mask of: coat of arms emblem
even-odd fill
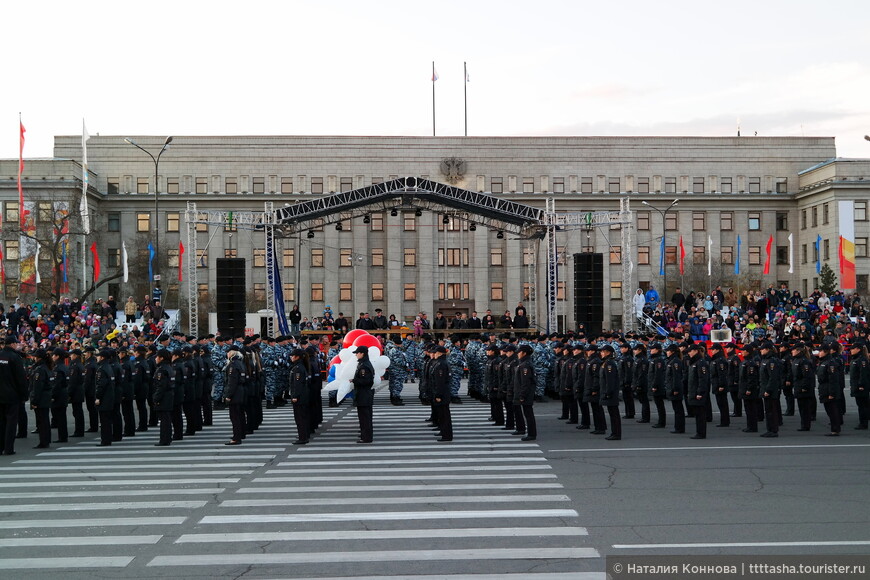
[[[460,182],[465,176],[467,165],[466,161],[460,158],[454,157],[450,157],[442,160],[440,165],[441,173],[445,176],[447,183],[454,184]]]

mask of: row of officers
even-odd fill
[[[695,418],[695,440],[707,437],[707,423],[713,421],[713,401],[719,409],[719,427],[728,427],[732,417],[746,416],[745,433],[757,433],[762,420],[765,427],[762,437],[778,437],[783,415],[795,415],[795,405],[800,418],[800,431],[809,431],[816,416],[817,401],[822,404],[830,422],[829,436],[840,435],[845,409],[846,372],[850,374],[850,389],[858,410],[858,429],[867,430],[870,407],[870,365],[865,344],[851,344],[848,371],[836,342],[825,343],[814,353],[807,344],[797,342],[776,346],[769,341],[744,346],[741,354],[732,343],[712,343],[708,350],[704,344],[674,343],[663,349],[659,343],[650,343],[649,350],[641,343],[632,345],[626,342],[620,345],[620,356],[610,344],[600,348],[593,344],[557,344],[553,380],[562,402],[562,415],[558,418],[594,434],[604,434],[607,428],[604,410],[606,406],[610,419],[612,440],[621,439],[621,419],[633,419],[640,406],[639,423],[651,423],[652,408],[657,413],[652,428],[666,428],[668,402],[673,412],[673,433],[685,433],[687,416]],[[491,361],[487,378],[491,393],[495,393],[505,370],[512,364],[510,352],[488,352]],[[625,415],[619,413],[620,402],[624,407]],[[780,401],[785,398],[785,412]]]

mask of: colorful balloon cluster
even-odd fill
[[[341,400],[354,388],[350,381],[356,373],[358,362],[353,350],[360,346],[368,347],[369,359],[377,376],[380,380],[390,363],[389,358],[382,354],[381,344],[378,338],[361,329],[356,329],[347,333],[344,337],[341,351],[329,363],[327,377],[327,382],[323,389],[328,391],[337,390],[337,400]]]

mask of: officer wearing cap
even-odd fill
[[[737,352],[736,345],[730,342],[724,344],[725,355],[728,365],[728,390],[731,400],[733,410],[730,414],[731,417],[741,417],[743,405],[740,395],[739,381],[741,360]]]
[[[39,436],[39,442],[35,449],[41,449],[50,447],[51,440],[50,413],[53,389],[55,378],[53,372],[53,362],[50,354],[41,348],[31,353],[35,365],[30,374],[30,407],[34,412],[36,420],[36,429]]]
[[[291,364],[289,371],[289,395],[293,410],[294,418],[297,429],[297,439],[292,443],[296,445],[308,444],[311,431],[309,421],[309,395],[310,370],[308,354],[304,349],[296,349],[291,352],[290,360]]]
[[[605,439],[610,440],[621,440],[621,419],[619,411],[619,395],[622,388],[622,382],[619,371],[619,366],[614,359],[614,348],[608,344],[599,349],[602,359],[599,372],[600,394],[600,406],[607,409],[610,418],[611,434]]]
[[[54,379],[53,384],[51,410],[52,422],[56,427],[58,432],[57,439],[53,442],[63,443],[68,441],[67,407],[69,403],[68,380],[68,370],[66,364],[67,353],[64,349],[58,347],[51,351]]]
[[[14,446],[22,403],[27,400],[28,392],[23,360],[13,347],[16,341],[10,336],[5,339],[5,346],[0,352],[0,453],[8,455],[15,455]]]
[[[135,436],[136,431],[135,416],[134,412],[135,394],[133,379],[133,368],[128,355],[129,354],[126,348],[121,348],[118,353],[120,359],[119,364],[121,371],[121,379],[120,383],[121,389],[121,413],[123,421],[123,436],[128,437]]]
[[[641,415],[637,422],[640,423],[649,423],[651,415],[650,403],[650,399],[648,395],[648,377],[650,362],[647,356],[647,349],[642,342],[636,342],[632,348],[634,359],[631,388],[641,408]]]
[[[87,432],[91,432],[96,433],[99,429],[99,416],[95,401],[96,397],[95,393],[96,387],[95,382],[98,365],[96,349],[91,345],[84,347],[83,354],[84,358],[83,363],[85,370],[84,381],[85,401],[89,419]]]
[[[515,346],[509,343],[501,347],[505,357],[502,363],[500,377],[499,398],[504,407],[505,421],[505,425],[504,430],[511,431],[516,434],[524,434],[525,430],[524,420],[521,417],[518,422],[513,406],[513,377],[517,362]]]
[[[172,438],[172,414],[174,407],[174,389],[175,373],[170,364],[171,355],[166,349],[160,349],[155,356],[156,366],[153,377],[153,391],[152,400],[154,407],[154,411],[159,423],[159,439],[155,446],[170,446]]]
[[[599,435],[606,433],[606,421],[603,409],[600,404],[601,393],[600,380],[600,370],[602,361],[598,351],[598,347],[594,344],[590,343],[586,348],[588,360],[585,373],[584,384],[584,392],[582,402],[589,404],[591,412],[594,430],[590,431],[591,434]]]
[[[809,431],[811,427],[811,404],[815,397],[815,391],[816,379],[814,366],[810,358],[806,345],[800,341],[791,345],[791,372],[793,393],[796,401],[800,420],[800,427],[797,431]]]
[[[706,359],[705,348],[701,343],[690,344],[687,350],[689,355],[687,389],[687,404],[695,408],[695,417],[696,432],[691,439],[705,439],[707,418],[704,410],[710,398],[711,387],[710,376],[710,366]]]
[[[634,362],[631,346],[628,341],[623,339],[619,344],[619,351],[620,351],[618,363],[620,383],[622,392],[625,409],[625,416],[622,418],[631,419],[635,418],[635,404],[632,386]]]
[[[674,412],[674,428],[670,433],[677,434],[685,433],[685,419],[686,415],[683,402],[685,395],[685,387],[684,383],[685,367],[681,359],[682,353],[679,345],[675,343],[670,343],[666,349],[667,357],[665,364],[665,394],[667,399],[671,401],[672,408]]]
[[[666,367],[666,360],[661,348],[661,344],[657,342],[653,342],[649,344],[650,356],[650,361],[647,380],[649,397],[651,398],[656,408],[657,416],[657,422],[651,427],[656,428],[662,428],[666,427],[666,410],[665,403],[667,390],[665,385]]]
[[[588,361],[586,356],[585,345],[579,342],[574,345],[573,352],[574,362],[572,372],[572,387],[574,400],[573,404],[579,408],[578,423],[576,429],[581,430],[589,430],[591,422],[589,403],[584,399],[586,372]]]
[[[360,431],[360,436],[356,443],[371,443],[373,439],[373,411],[374,393],[373,389],[375,377],[373,368],[368,355],[368,347],[358,346],[354,351],[357,361],[357,367],[353,379],[349,382],[353,385],[354,405],[357,409]]]
[[[486,362],[484,368],[484,387],[486,395],[490,405],[490,419],[495,426],[505,426],[504,408],[498,397],[498,375],[502,358],[495,343],[487,342],[484,347],[486,355]]]
[[[517,363],[514,376],[513,401],[518,417],[523,416],[526,433],[522,441],[535,441],[537,436],[536,423],[533,406],[536,391],[535,370],[532,359],[533,349],[527,344],[522,344],[517,351]]]
[[[436,346],[433,351],[432,356],[433,360],[428,369],[429,374],[427,382],[431,391],[434,422],[440,435],[439,442],[449,442],[453,440],[452,420],[450,411],[451,395],[451,376],[452,370],[447,361],[448,350],[443,346]]]
[[[767,431],[761,437],[778,437],[778,432],[781,421],[780,396],[783,379],[783,364],[780,358],[775,353],[773,344],[769,341],[764,341],[759,348],[762,357],[759,375],[759,381],[760,393],[763,401]]]
[[[865,343],[856,341],[850,348],[850,394],[855,400],[858,411],[858,423],[853,429],[860,430],[868,430],[868,414],[870,414],[870,364]]]
[[[742,430],[747,433],[756,433],[758,429],[758,419],[764,415],[759,390],[759,381],[760,359],[757,354],[757,350],[754,344],[744,346],[744,358],[740,366],[739,387],[741,397],[743,401],[747,427]]]
[[[729,395],[729,383],[728,362],[722,351],[722,344],[713,342],[710,346],[710,360],[709,365],[710,387],[716,402],[719,411],[720,417],[719,427],[726,427],[730,426],[730,417],[728,401]]]
[[[112,352],[108,349],[101,349],[96,356],[96,367],[94,379],[95,389],[95,407],[99,414],[100,435],[101,441],[97,446],[111,446],[113,439],[113,427],[115,396],[115,375],[111,363]]]
[[[245,419],[243,409],[246,397],[245,386],[247,379],[247,372],[242,359],[242,353],[237,345],[227,346],[226,357],[224,388],[222,394],[224,398],[223,403],[229,407],[229,416],[232,427],[232,438],[224,445],[240,445],[246,434]]]
[[[69,354],[69,364],[67,368],[68,380],[68,390],[74,423],[73,433],[69,437],[77,438],[84,437],[85,428],[84,411],[83,407],[85,400],[84,383],[85,369],[81,362],[82,352],[80,349],[72,349]]]

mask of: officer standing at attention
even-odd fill
[[[405,352],[401,350],[401,339],[397,336],[390,341],[387,341],[384,354],[389,358],[390,364],[387,370],[389,385],[390,402],[395,406],[403,406],[404,402],[401,397],[404,384],[408,371],[408,363]]]
[[[666,400],[667,390],[665,386],[666,366],[666,360],[662,353],[661,346],[657,341],[649,345],[650,357],[647,380],[649,396],[652,400],[656,408],[657,414],[657,422],[651,427],[656,428],[662,428],[666,427],[666,410],[664,401]]]
[[[157,364],[153,377],[153,405],[159,424],[159,441],[154,446],[169,446],[172,439],[172,415],[174,407],[173,401],[174,395],[174,371],[170,364],[171,355],[168,350],[162,349],[157,352],[155,360]]]
[[[635,418],[635,404],[632,385],[634,360],[630,345],[625,339],[619,344],[620,354],[618,365],[620,381],[625,409],[625,416],[622,418],[631,419]]]
[[[446,359],[447,349],[443,346],[436,346],[433,353],[433,362],[430,366],[428,382],[431,390],[434,419],[440,433],[439,442],[449,442],[453,440],[452,418],[450,413],[451,393],[451,369]]]
[[[242,360],[242,354],[237,346],[231,345],[226,352],[227,361],[225,367],[225,379],[222,394],[224,398],[223,403],[227,405],[232,426],[232,439],[224,445],[240,445],[245,437],[245,422],[243,408],[246,399],[245,386],[247,379],[246,369]]]
[[[838,401],[842,394],[839,385],[840,378],[839,373],[840,364],[836,359],[836,348],[830,343],[823,343],[819,348],[819,356],[821,360],[816,370],[818,381],[818,388],[819,402],[823,404],[830,421],[830,432],[826,436],[839,436],[842,424],[842,417]]]
[[[354,398],[354,405],[357,409],[360,431],[360,436],[356,443],[373,443],[373,434],[374,370],[369,360],[368,347],[359,346],[354,350],[358,363],[354,377],[350,381],[353,386]]]
[[[95,407],[99,415],[99,420],[101,441],[97,446],[111,446],[113,438],[113,418],[115,398],[115,381],[114,370],[111,365],[110,360],[113,353],[108,349],[101,349],[96,356],[96,366],[94,382]]]
[[[636,421],[639,423],[650,423],[650,400],[648,394],[648,375],[650,363],[646,353],[647,349],[642,343],[638,342],[633,346],[634,364],[632,376],[632,388],[636,399],[639,403],[641,408],[641,417]]]
[[[50,447],[51,440],[50,413],[53,389],[55,378],[53,371],[53,362],[51,357],[45,350],[40,348],[32,353],[35,364],[30,376],[30,408],[35,411],[36,427],[39,438],[39,443],[34,449],[41,449]]]
[[[590,431],[591,434],[597,435],[606,433],[607,427],[603,409],[600,403],[601,398],[600,391],[600,369],[602,362],[596,345],[590,343],[586,348],[588,359],[585,373],[583,402],[590,405],[594,430]]]
[[[767,432],[760,436],[764,437],[778,437],[778,430],[781,419],[780,414],[780,396],[783,379],[782,360],[776,355],[772,342],[763,342],[760,348],[762,358],[759,375],[759,382],[760,392],[764,405]]]
[[[710,348],[711,359],[710,362],[710,377],[711,389],[714,394],[720,415],[719,427],[726,427],[730,426],[730,418],[728,401],[729,393],[729,366],[728,361],[722,352],[722,347],[720,343],[711,343]]]
[[[518,361],[514,378],[514,404],[525,419],[526,434],[521,441],[535,441],[537,436],[535,415],[533,406],[536,390],[535,371],[531,357],[533,350],[531,346],[524,344],[518,348],[517,355]]]
[[[68,367],[68,390],[74,423],[73,433],[69,437],[77,438],[84,437],[85,427],[84,412],[83,405],[85,400],[84,381],[85,369],[80,361],[82,353],[80,349],[73,349],[70,353],[70,363]]]
[[[58,432],[56,443],[63,443],[68,442],[68,434],[67,407],[69,403],[68,378],[68,369],[65,363],[67,355],[65,350],[59,347],[52,350],[52,355],[54,378],[52,394],[51,413]]]
[[[621,440],[621,419],[619,411],[619,394],[623,384],[618,364],[614,359],[614,348],[608,344],[599,349],[602,359],[599,372],[600,402],[600,408],[607,407],[611,425],[611,433],[605,440]]]
[[[672,406],[674,413],[674,428],[670,433],[677,434],[685,433],[685,421],[686,413],[683,405],[684,395],[684,366],[680,357],[681,353],[679,346],[674,342],[666,347],[667,357],[665,364],[665,384],[666,398],[671,401]]]
[[[291,354],[291,367],[289,371],[289,394],[297,430],[297,438],[292,444],[297,445],[308,444],[310,435],[309,389],[310,379],[309,375],[310,371],[308,355],[304,349],[294,349]]]
[[[14,444],[18,423],[18,418],[22,402],[27,399],[28,393],[23,361],[21,357],[12,346],[16,341],[14,337],[8,336],[5,340],[5,345],[0,354],[0,453],[7,455],[15,455]]]
[[[688,372],[687,404],[695,408],[696,434],[690,438],[694,439],[705,439],[707,418],[704,410],[709,401],[711,388],[710,377],[710,366],[706,359],[704,346],[696,343],[689,346],[688,351],[690,358]]]
[[[736,352],[736,345],[733,343],[725,343],[724,348],[726,357],[728,364],[728,390],[730,394],[733,407],[730,417],[741,417],[743,408],[739,385],[740,369],[741,361]]]
[[[811,427],[811,403],[814,399],[816,379],[814,366],[807,352],[806,346],[801,342],[791,345],[791,374],[793,385],[793,393],[796,400],[800,422],[800,427],[797,431],[809,431]]]
[[[868,430],[868,414],[870,414],[870,361],[868,361],[867,349],[863,342],[857,342],[850,347],[850,352],[851,356],[850,361],[850,394],[853,397],[858,408],[858,425],[853,428],[857,430]]]
[[[487,343],[485,349],[487,360],[484,375],[484,383],[488,399],[490,404],[491,420],[494,426],[505,426],[504,408],[498,397],[499,387],[499,373],[501,362],[501,357],[495,344],[491,343]]]

